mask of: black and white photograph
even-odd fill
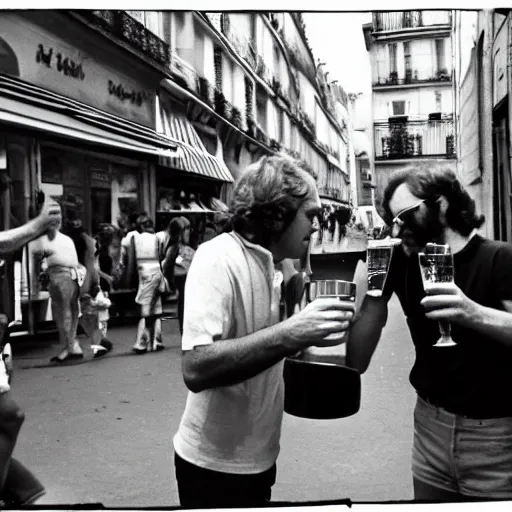
[[[183,6],[128,1],[123,6],[144,10],[93,9],[102,5],[0,5],[0,509],[206,509],[331,506],[363,512],[394,504],[403,510],[454,507],[502,512],[512,505],[512,8],[392,3],[345,4],[196,2]]]

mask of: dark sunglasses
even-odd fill
[[[410,222],[415,212],[420,208],[423,203],[430,204],[435,202],[439,199],[439,195],[434,197],[420,200],[420,201],[413,205],[402,210],[392,219],[391,226],[394,231],[394,227],[398,228],[398,233],[402,229],[404,225],[410,224]]]

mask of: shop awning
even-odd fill
[[[0,74],[0,121],[56,134],[62,136],[115,147],[128,150],[152,154],[158,156],[162,153],[172,155],[176,153],[177,145],[149,128],[108,113],[12,77]]]
[[[206,149],[195,129],[189,120],[183,114],[172,111],[169,104],[163,102],[159,102],[157,121],[157,130],[179,148],[176,155],[168,156],[162,154],[159,161],[162,166],[166,166],[197,174],[212,179],[225,182],[233,182],[234,180],[229,170],[223,161],[210,154]]]

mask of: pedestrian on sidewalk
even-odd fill
[[[114,279],[113,270],[119,262],[122,231],[111,225],[103,224],[95,238],[95,255],[94,266],[99,278],[99,286],[93,286],[89,293],[83,295],[81,303],[82,309],[81,324],[87,334],[93,341],[91,348],[95,358],[101,357],[111,351],[113,347],[112,342],[107,338],[109,314],[109,310],[112,304],[109,298]]]
[[[100,316],[108,315],[108,309],[112,303],[105,297],[100,287],[100,277],[97,269],[96,254],[97,247],[96,240],[87,233],[83,225],[77,201],[68,201],[66,213],[66,228],[65,232],[74,242],[79,263],[85,267],[86,271],[85,279],[80,288],[79,304],[80,302],[79,324],[91,342],[91,348],[94,358],[102,357],[112,350],[112,344],[106,337],[106,322],[100,320]]]
[[[133,236],[132,241],[136,265],[138,273],[138,288],[135,301],[140,307],[140,314],[145,323],[144,329],[137,333],[137,338],[133,350],[136,354],[142,354],[152,350],[157,351],[162,350],[164,346],[155,327],[156,319],[162,315],[162,301],[161,296],[164,289],[164,277],[161,270],[159,244],[154,229],[153,220],[144,212],[137,220],[138,230]]]
[[[171,219],[169,226],[169,236],[167,245],[163,252],[162,269],[169,283],[174,285],[178,294],[178,314],[180,333],[183,334],[184,303],[185,299],[185,285],[188,272],[195,253],[195,251],[190,245],[190,239],[191,223],[186,217],[182,216]]]
[[[415,499],[434,501],[463,501],[477,499],[512,499],[512,244],[482,238],[476,231],[484,223],[484,216],[477,214],[474,201],[458,180],[454,172],[443,164],[416,164],[393,175],[385,189],[382,205],[383,218],[393,231],[391,236],[402,238],[402,245],[395,249],[383,298],[366,297],[366,314],[362,318],[369,331],[374,326],[378,331],[386,322],[388,300],[392,293],[396,293],[406,316],[416,353],[410,380],[418,396],[414,412],[414,437],[412,453],[412,470]],[[424,293],[420,274],[418,254],[428,242],[449,244],[454,255],[455,284]],[[376,345],[362,336],[358,345],[358,364],[362,369],[367,366]],[[449,321],[455,346],[433,346],[439,338],[438,320]]]
[[[232,230],[200,245],[195,254],[186,280],[185,309],[182,343],[182,364],[184,380],[189,390],[185,411],[174,439],[176,477],[181,505],[188,508],[259,507],[268,503],[276,476],[276,460],[278,455],[284,400],[283,359],[312,345],[326,346],[339,344],[354,315],[354,303],[335,299],[321,299],[314,301],[296,314],[286,319],[281,307],[282,263],[286,258],[299,259],[307,249],[321,205],[314,178],[299,167],[298,163],[286,156],[263,157],[246,169],[235,185],[232,202]],[[338,333],[336,341],[325,337]]]
[[[51,362],[60,363],[83,358],[83,353],[77,338],[80,288],[86,277],[86,270],[84,265],[80,264],[74,242],[71,238],[60,231],[61,225],[53,226],[43,235],[29,244],[29,252],[34,263],[35,275],[39,275],[43,259],[46,263],[52,311],[52,317],[56,324],[60,342],[64,347],[60,354],[52,358]]]

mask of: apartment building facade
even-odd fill
[[[391,175],[397,170],[418,160],[442,159],[455,170],[457,157],[454,117],[454,87],[451,31],[452,27],[452,11],[412,11],[376,12],[372,13],[372,22],[363,26],[366,47],[370,54],[372,69],[372,93],[373,145],[375,162],[376,200],[379,201]]]
[[[459,114],[457,119],[460,154],[458,169],[459,177],[475,201],[479,212],[484,214],[486,219],[480,231],[489,238],[512,242],[512,155],[511,122],[512,116],[510,94],[512,86],[510,45],[512,41],[512,20],[511,9],[504,8],[475,11],[456,11],[453,29],[456,56],[459,62],[456,96]]]
[[[340,87],[327,81],[326,74],[315,61],[307,40],[304,23],[299,13],[216,13],[189,11],[67,11],[5,11],[0,17],[0,178],[12,182],[1,201],[0,230],[26,222],[39,190],[77,207],[85,229],[94,236],[102,224],[124,223],[131,212],[145,210],[156,220],[157,230],[165,227],[173,215],[191,215],[198,241],[207,216],[227,207],[234,180],[259,156],[285,152],[300,160],[316,177],[323,202],[330,208],[350,209],[350,138],[346,95]],[[9,291],[15,313],[10,314],[32,330],[35,323],[49,319],[48,296],[19,254],[16,261],[9,262]]]

